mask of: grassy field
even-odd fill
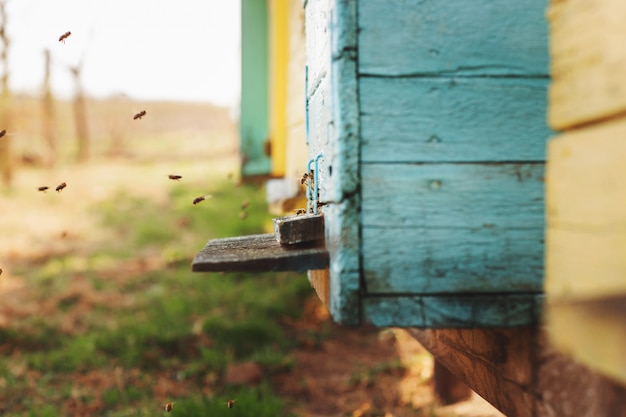
[[[253,387],[225,385],[224,376],[228,364],[251,361],[261,366],[267,376],[292,366],[289,350],[293,343],[281,321],[301,315],[302,301],[312,293],[304,274],[191,274],[190,260],[209,238],[264,232],[270,225],[262,188],[237,184],[237,157],[234,130],[224,114],[200,105],[135,104],[135,108],[149,105],[148,116],[134,125],[115,118],[125,114],[118,105],[99,104],[90,108],[104,119],[92,124],[94,151],[90,163],[78,165],[72,162],[73,140],[61,140],[60,157],[55,167],[19,166],[12,187],[2,191],[0,261],[4,272],[0,280],[0,414],[10,416],[62,416],[73,415],[150,416],[165,412],[164,403],[174,402],[174,413],[187,416],[226,415],[285,416],[285,403],[274,395],[266,382]],[[16,155],[46,157],[36,133],[18,126],[12,139]],[[115,134],[125,137],[117,157],[107,156],[107,143]],[[213,197],[195,206],[191,203],[196,196],[209,194]],[[54,193],[54,187],[63,181],[69,185],[62,192]],[[182,181],[169,181],[167,174],[183,175]],[[36,191],[41,184],[52,188],[46,193]],[[229,409],[225,403],[236,398],[236,407]]]

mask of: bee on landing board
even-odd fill
[[[169,402],[164,405],[164,407],[166,412],[171,412],[173,409],[174,402]]]
[[[71,34],[71,32],[69,31],[67,31],[59,37],[59,42],[65,43],[65,41]]]
[[[62,183],[61,184],[57,186],[55,190],[58,192],[59,192],[65,188],[66,188],[67,184],[64,182]]]
[[[306,213],[306,210],[304,209],[297,209],[296,211],[296,215],[302,215]]]
[[[133,116],[133,120],[141,119],[143,117],[148,113],[144,110],[143,110]]]
[[[174,175],[170,174],[169,176],[168,174],[168,178],[172,180],[179,180],[183,177],[179,175]]]
[[[38,191],[41,192],[45,192],[50,188],[47,186],[40,186],[39,188],[38,186]]]

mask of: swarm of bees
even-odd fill
[[[71,34],[71,32],[69,31],[67,31],[59,37],[59,42],[65,43],[65,41]]]
[[[147,114],[146,110],[142,110],[134,115],[133,120],[141,119]]]

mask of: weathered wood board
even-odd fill
[[[358,2],[359,26],[359,70],[361,74],[393,76],[421,74],[488,75],[536,76],[545,77],[548,71],[547,42],[547,26],[545,22],[545,2],[533,0],[455,0],[443,2],[439,0],[366,0]]]
[[[386,79],[378,77],[359,77],[362,146],[361,155],[362,162],[410,162],[529,161],[545,161],[545,144],[550,133],[545,121],[547,79],[523,78],[453,78],[431,77]]]
[[[549,121],[552,128],[562,130],[614,116],[626,112],[626,50],[623,45],[626,34],[626,3],[621,0],[553,0],[547,14],[550,25],[550,67],[553,81],[549,89]]]
[[[549,343],[544,329],[538,325],[513,328],[476,329],[409,329],[410,333],[444,365],[480,395],[508,416],[525,417],[626,417],[626,387],[617,384],[595,373],[555,350]]]
[[[192,272],[210,272],[214,271],[233,272],[295,271],[301,271],[315,269],[325,269],[328,265],[328,253],[321,242],[314,242],[309,244],[289,245],[279,245],[274,234],[263,234],[211,240],[207,243],[206,247],[197,254],[192,262]]]
[[[442,328],[447,327],[465,328],[488,327],[509,327],[526,325],[532,323],[533,317],[537,322],[541,316],[543,296],[535,294],[496,295],[475,294],[463,295],[441,295],[407,296],[394,294],[385,296],[364,296],[363,301],[363,323],[381,327],[393,326],[398,327]]]

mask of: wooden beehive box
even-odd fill
[[[327,273],[314,272],[310,276],[336,322],[354,325],[448,327],[513,326],[534,323],[539,319],[543,276],[544,202],[543,182],[546,141],[550,134],[545,122],[548,73],[546,3],[534,0],[450,0],[305,0],[307,137],[310,159],[319,155],[320,199],[323,203],[326,242],[330,263]]]

